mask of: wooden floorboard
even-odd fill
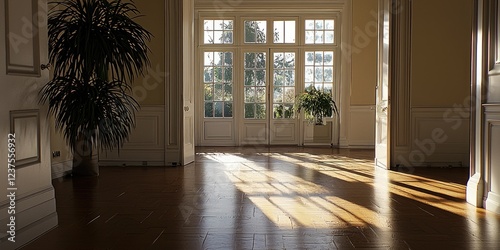
[[[374,168],[374,150],[355,150],[323,148],[282,147],[250,147],[242,148],[220,147],[197,148],[196,163],[183,167],[101,167],[99,178],[63,178],[54,180],[59,226],[22,249],[500,249],[500,216],[465,203],[465,186],[468,176],[468,168],[406,168],[400,172]]]

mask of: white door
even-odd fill
[[[194,0],[183,0],[183,82],[183,136],[182,159],[182,164],[185,165],[195,161],[194,122],[194,79],[193,75],[194,55]]]
[[[296,49],[267,49],[263,50],[251,50],[243,52],[243,100],[243,113],[242,144],[254,144],[289,145],[298,144],[299,137],[299,133],[298,123],[293,111],[293,106],[296,93],[296,60],[298,53]]]
[[[380,13],[379,28],[378,69],[378,73],[376,97],[376,137],[375,160],[376,166],[387,169],[390,168],[390,113],[390,91],[391,87],[390,70],[390,34],[391,16],[390,9],[392,0],[379,0],[379,11],[383,12]]]
[[[5,225],[12,222],[11,216],[14,216],[15,236],[6,230],[0,231],[0,249],[15,249],[57,225],[57,216],[55,206],[54,192],[51,182],[51,164],[49,126],[46,118],[47,110],[38,104],[38,94],[41,87],[48,82],[49,74],[48,70],[41,70],[41,63],[47,63],[48,59],[47,32],[47,0],[0,0],[0,80],[1,89],[0,96],[0,161],[5,168],[0,173],[0,182],[2,186],[0,194],[0,219],[5,229]],[[7,208],[11,202],[11,197],[15,197],[15,214],[7,214]],[[16,155],[8,156],[7,151]]]

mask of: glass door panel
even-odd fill
[[[268,125],[269,116],[268,112],[269,108],[268,99],[269,88],[268,79],[268,74],[267,51],[246,51],[242,53],[243,67],[243,123],[240,132],[240,139],[241,144],[269,144],[268,136],[269,124]]]
[[[271,86],[272,92],[272,97],[271,104],[273,112],[270,121],[270,144],[294,144],[298,143],[298,128],[293,109],[296,92],[296,58],[297,52],[292,50],[271,50],[273,61],[271,66],[272,70],[272,82]]]
[[[266,119],[267,102],[266,98],[267,88],[266,59],[266,52],[246,52],[244,55],[244,102],[245,102],[244,109],[244,119],[255,119],[262,120]]]
[[[296,52],[273,52],[273,119],[289,119],[293,118],[293,107],[295,95],[295,58]]]

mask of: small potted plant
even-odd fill
[[[296,96],[294,109],[298,114],[303,110],[304,111],[306,120],[307,120],[316,125],[325,125],[326,123],[325,117],[330,117],[335,114],[338,114],[338,110],[335,102],[331,94],[331,93],[317,89],[313,86],[306,88],[304,92]]]

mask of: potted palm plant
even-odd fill
[[[313,85],[310,87],[306,88],[304,92],[296,96],[295,104],[294,105],[294,110],[299,114],[302,110],[304,111],[306,120],[307,120],[316,125],[325,125],[326,123],[325,117],[330,117],[335,114],[338,114],[338,110],[335,102],[330,92],[328,92],[316,89]]]
[[[56,128],[62,133],[73,153],[73,174],[84,175],[99,175],[96,155],[98,149],[110,150],[122,146],[135,124],[135,112],[140,106],[130,94],[130,82],[144,71],[149,64],[147,43],[152,35],[134,20],[140,14],[133,3],[120,0],[64,0],[55,2],[49,13],[48,22],[49,44],[49,59],[54,68],[54,77],[41,89],[40,103],[48,103],[48,113],[54,116]]]

